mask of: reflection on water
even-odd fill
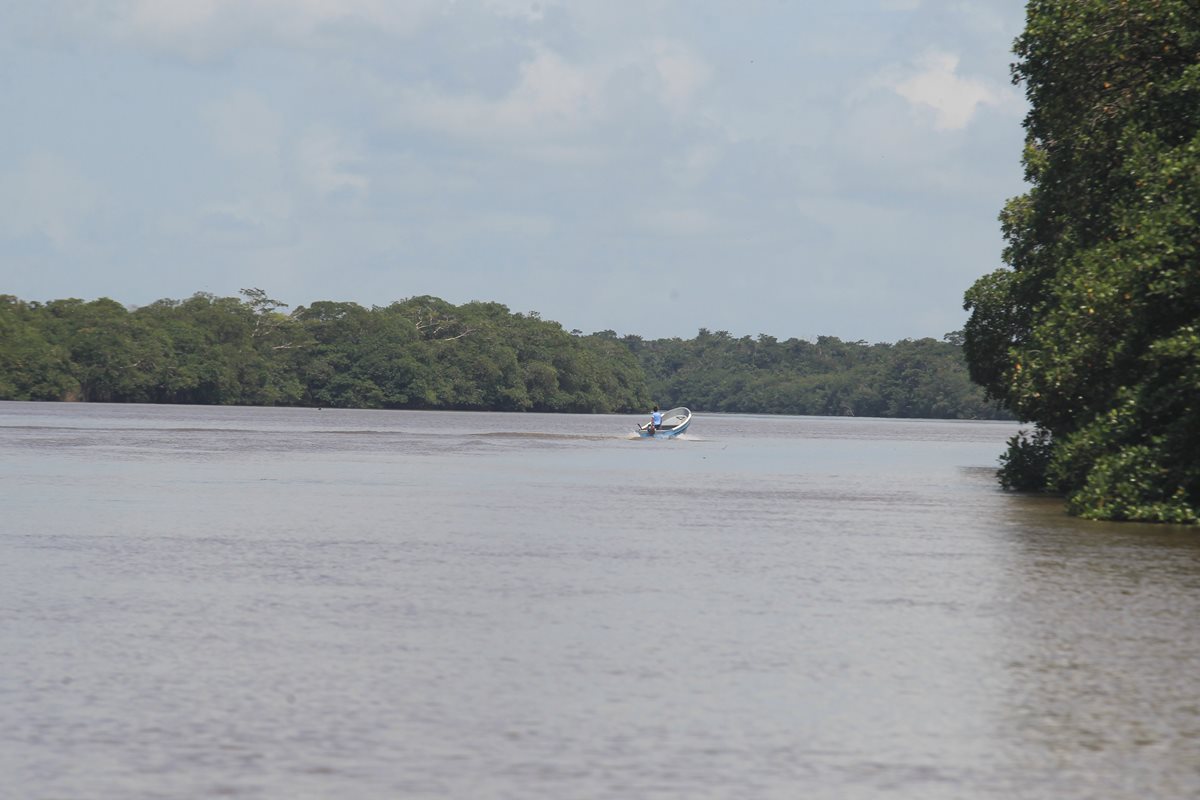
[[[1200,554],[1196,529],[1138,524],[1117,525],[1062,518],[1059,503],[1043,499],[1027,499],[1008,508],[1014,543],[1008,637],[1012,645],[1007,666],[1013,677],[1014,697],[1005,722],[1010,734],[1029,743],[1024,755],[1029,770],[1060,792],[1089,790],[1098,797],[1150,794],[1157,797],[1193,797],[1200,777],[1200,698],[1188,673],[1200,665],[1200,638],[1187,621],[1200,618]],[[1163,760],[1180,760],[1174,768],[1164,768]]]
[[[1191,684],[1200,661],[1200,539],[1189,529],[1091,523],[1065,518],[1056,501],[1007,495],[994,486],[994,462],[1014,427],[1010,424],[698,415],[689,434],[674,440],[631,439],[634,417],[0,404],[0,773],[16,797],[695,798],[1193,797],[1200,793],[1200,703]]]

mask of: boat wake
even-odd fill
[[[487,432],[472,434],[480,438],[499,439],[543,440],[562,441],[610,441],[614,436],[589,434],[578,434],[537,431],[514,431],[510,432]],[[632,434],[633,438],[637,438],[636,434]]]
[[[704,438],[688,432],[671,437],[648,437],[639,435],[636,431],[623,437],[632,440],[640,440],[657,441],[661,442],[668,441],[700,442],[708,440]]]

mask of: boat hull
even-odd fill
[[[663,415],[663,425],[651,433],[649,429],[649,424],[641,425],[637,430],[638,435],[643,438],[673,438],[683,433],[690,427],[692,416],[690,410],[681,407],[672,410]]]

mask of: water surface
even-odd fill
[[[994,486],[994,464],[1014,424],[698,415],[690,432],[677,440],[636,440],[633,417],[36,404],[0,403],[0,773],[15,798],[249,797],[254,798],[1179,798],[1200,796],[1200,536],[1192,529],[1071,521],[1056,501],[1007,495]]]

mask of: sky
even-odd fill
[[[452,302],[493,301],[582,331],[692,338],[699,329],[812,340],[821,335],[874,342],[942,335],[963,325],[962,295],[975,279],[1001,266],[1000,209],[1021,192],[1024,95],[1010,80],[1011,46],[1024,25],[1024,8],[1013,0],[844,0],[840,2],[653,0],[0,0],[0,292],[28,300],[111,297],[131,307],[202,292],[228,297],[253,286],[294,307],[325,299],[380,305],[430,294]]]

